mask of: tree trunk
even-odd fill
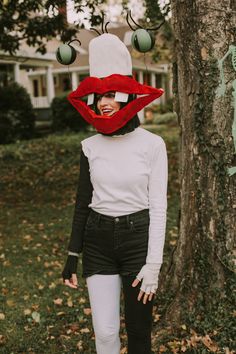
[[[172,0],[172,22],[175,39],[174,79],[175,109],[179,117],[180,131],[180,163],[179,174],[181,190],[181,203],[180,230],[178,243],[173,255],[167,276],[167,281],[161,281],[161,292],[171,290],[172,298],[166,313],[166,319],[172,323],[181,324],[184,319],[192,314],[202,321],[208,310],[217,310],[220,303],[232,301],[233,267],[233,243],[236,232],[236,201],[235,196],[236,174],[229,176],[227,168],[236,166],[234,145],[232,137],[232,127],[234,115],[232,103],[233,82],[236,78],[236,73],[233,68],[231,55],[224,61],[224,69],[226,84],[226,92],[223,98],[216,98],[216,90],[220,82],[220,77],[217,60],[222,58],[228,50],[230,44],[236,45],[236,34],[235,30],[236,16],[235,0]]]

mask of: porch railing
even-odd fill
[[[48,97],[46,96],[41,96],[39,97],[31,97],[31,101],[34,108],[49,108],[50,106],[48,101]]]

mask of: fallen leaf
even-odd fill
[[[162,315],[156,314],[155,314],[154,318],[154,322],[156,322],[160,320],[161,316]]]
[[[4,313],[0,313],[0,320],[4,320],[5,318],[5,314]]]
[[[5,344],[6,338],[2,335],[0,335],[0,344]]]
[[[84,308],[83,311],[85,315],[90,315],[91,313],[91,308]]]
[[[214,343],[213,342],[209,336],[210,335],[205,335],[207,336],[202,337],[202,343],[210,350],[212,351],[210,352],[215,352],[219,349],[217,345]]]
[[[82,340],[80,340],[77,344],[76,346],[78,350],[82,350],[83,348],[82,344],[83,344]]]
[[[8,260],[7,260],[3,262],[3,266],[6,266],[7,267],[11,265],[11,262]]]
[[[172,246],[176,245],[177,241],[175,240],[171,240],[170,239],[169,244]]]
[[[37,323],[40,323],[40,314],[38,312],[34,311],[31,316],[32,316],[33,320]]]
[[[167,347],[163,346],[165,345],[160,345],[159,350],[160,353],[163,353],[167,351]]]
[[[33,310],[37,311],[39,308],[39,304],[34,304],[31,306]]]
[[[12,300],[7,300],[6,302],[7,306],[12,307],[16,306],[15,305],[14,301]]]
[[[32,311],[30,310],[32,309],[25,309],[24,311],[24,315],[30,315]]]
[[[80,330],[80,333],[89,333],[90,332],[89,328],[84,328]]]
[[[73,332],[75,332],[79,330],[79,324],[77,323],[73,323],[70,325],[70,329],[69,330]]]
[[[54,304],[58,305],[62,305],[63,301],[63,299],[59,298],[53,300]]]
[[[82,304],[86,302],[85,298],[81,297],[80,299],[79,297],[79,303]]]
[[[56,287],[56,285],[53,281],[49,286],[50,289],[52,289]]]
[[[33,237],[30,235],[25,235],[23,238],[24,240],[31,241],[33,240]]]

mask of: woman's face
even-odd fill
[[[114,100],[115,96],[115,92],[108,92],[103,95],[98,95],[97,108],[99,111],[100,115],[111,116],[120,110],[121,103],[117,102]]]

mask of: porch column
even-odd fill
[[[143,109],[141,110],[137,113],[137,114],[139,118],[141,124],[144,123],[144,109]],[[138,82],[141,84],[143,84],[144,80],[143,75],[143,71],[140,70],[138,73]],[[139,97],[139,95],[136,96]]]
[[[161,86],[164,90],[165,91],[166,91],[166,74],[162,74],[161,79],[161,85],[163,86]],[[165,104],[166,100],[166,96],[165,93],[160,97],[160,99],[162,104]]]
[[[156,88],[156,74],[155,73],[151,73],[151,86],[155,88]],[[159,104],[157,103],[161,101],[159,99],[155,99],[152,103],[153,104]]]
[[[20,84],[20,64],[18,63],[14,63],[14,80],[15,82]]]
[[[77,72],[72,72],[72,89],[73,91],[77,89],[78,85],[78,76]]]
[[[47,90],[47,96],[49,104],[50,104],[52,100],[55,96],[54,84],[52,70],[52,66],[47,66],[46,73]]]
[[[156,88],[156,78],[155,73],[151,73],[151,86],[155,88]]]
[[[138,80],[140,84],[143,84],[144,80],[143,79],[143,71],[139,71],[138,74]]]

